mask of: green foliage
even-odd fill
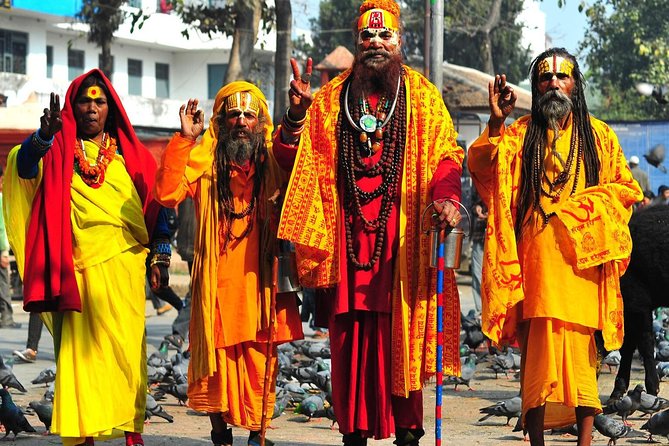
[[[669,0],[649,0],[645,1],[625,0],[595,0],[586,10],[589,27],[580,48],[587,51],[586,61],[590,71],[589,76],[590,83],[601,92],[602,108],[598,112],[603,119],[669,119],[669,107],[659,105],[654,99],[640,95],[635,89],[635,85],[641,81],[657,85],[669,85],[669,24],[666,13],[669,9]]]
[[[198,3],[186,2],[183,0],[175,0],[175,9],[177,13],[185,23],[197,29],[211,38],[215,34],[221,34],[225,36],[233,36],[235,29],[235,25],[239,8],[237,2],[247,2],[248,6],[247,10],[252,8],[250,0],[226,0],[225,3],[220,2],[216,2],[216,6],[210,6],[209,2]],[[269,32],[273,28],[275,20],[275,10],[274,6],[268,6],[268,2],[263,0],[261,20],[263,30]],[[187,38],[189,37],[189,28],[182,30],[182,34]]]
[[[77,18],[88,24],[90,28],[88,36],[88,41],[96,44],[99,46],[111,41],[114,32],[117,31],[124,18],[124,14],[120,7],[126,0],[109,0],[105,1],[95,0],[82,0],[82,10],[77,14]]]
[[[320,62],[324,58],[338,46],[344,46],[349,49],[352,53],[355,53],[355,41],[353,35],[354,23],[359,14],[359,8],[362,2],[361,0],[324,0],[320,2],[318,19],[311,21],[313,34],[312,35],[315,53],[311,55],[315,64]]]

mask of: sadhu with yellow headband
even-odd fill
[[[204,115],[195,98],[180,107],[181,131],[174,135],[165,150],[157,176],[155,192],[158,201],[173,208],[188,196],[193,198],[198,220],[191,280],[192,300],[190,332],[189,406],[196,410],[208,413],[212,425],[211,438],[215,445],[233,445],[231,424],[250,430],[248,444],[259,444],[267,420],[262,415],[275,404],[274,379],[277,361],[275,344],[303,338],[295,293],[273,294],[272,270],[281,191],[292,165],[281,168],[272,154],[271,135],[273,129],[265,95],[255,86],[247,82],[234,82],[221,88],[216,96],[208,128],[197,142],[204,128]]]

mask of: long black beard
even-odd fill
[[[226,150],[229,160],[240,166],[247,164],[255,154],[256,150],[260,147],[264,140],[264,134],[257,132],[253,132],[248,135],[250,139],[246,140],[232,137],[231,133],[226,131],[218,145],[217,151]]]
[[[397,88],[397,84],[398,80],[401,75],[403,59],[400,51],[390,53],[382,49],[370,50],[356,54],[352,69],[351,82],[351,93],[354,98],[366,97],[373,92],[377,92],[381,95],[390,98],[394,98]],[[375,61],[369,58],[378,54],[386,56],[386,59],[382,61]]]

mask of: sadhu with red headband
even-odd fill
[[[156,167],[153,157],[138,140],[111,82],[97,68],[75,79],[66,93],[62,110],[59,96],[52,93],[49,106],[41,118],[40,128],[9,154],[5,181],[6,199],[4,205],[9,239],[24,283],[24,309],[39,312],[53,335],[58,369],[51,431],[61,436],[64,445],[84,444],[125,435],[127,445],[141,445],[147,383],[144,326],[145,291],[147,248],[152,242],[151,275],[154,288],[167,285],[170,252],[167,240],[169,233],[162,211],[151,195]]]
[[[457,225],[461,217],[456,207],[444,198],[459,200],[463,151],[456,143],[457,135],[439,90],[423,76],[402,63],[400,5],[391,0],[366,0],[354,25],[356,51],[353,66],[324,86],[313,98],[310,91],[311,60],[307,61],[305,74],[292,59],[294,77],[289,88],[290,106],[282,120],[273,148],[278,159],[295,160],[279,227],[279,237],[294,242],[302,284],[317,288],[317,318],[330,329],[334,407],[344,445],[365,445],[370,438],[383,439],[395,432],[397,445],[417,445],[423,434],[423,383],[435,374],[436,358],[436,277],[429,268],[428,240],[421,234],[419,216],[433,202],[436,222],[443,227]],[[447,271],[445,325],[446,339],[443,368],[446,374],[459,374],[460,365],[458,349],[459,301],[454,275]]]
[[[278,293],[273,282],[273,261],[278,252],[276,235],[281,197],[292,164],[280,166],[272,153],[271,137],[273,126],[264,94],[250,82],[237,81],[222,87],[216,96],[209,126],[199,139],[204,127],[204,113],[198,109],[199,100],[191,99],[180,108],[181,131],[175,134],[166,147],[157,177],[155,191],[157,199],[166,206],[174,207],[188,196],[193,197],[197,222],[191,284],[190,360],[188,375],[189,407],[208,414],[212,426],[211,439],[215,446],[233,445],[232,425],[249,430],[248,445],[257,446],[264,438],[264,431],[274,408],[277,358],[276,344],[303,337],[295,292]]]

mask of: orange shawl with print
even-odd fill
[[[576,255],[576,268],[581,269],[601,265],[600,294],[600,317],[606,348],[612,350],[619,348],[623,337],[623,305],[619,287],[619,278],[627,267],[632,245],[627,224],[631,215],[631,206],[643,197],[631,174],[616,136],[605,123],[591,117],[591,124],[599,152],[600,168],[600,185],[580,190],[563,203],[554,216],[564,229],[565,241],[571,244]],[[516,201],[521,174],[522,148],[530,117],[526,115],[504,130],[500,138],[488,139],[488,128],[469,149],[468,166],[477,189],[489,207],[489,214],[482,276],[483,332],[496,343],[509,341],[515,337],[516,314],[514,306],[524,298],[522,273],[518,256],[514,228]]]
[[[408,67],[404,67],[407,102],[407,135],[404,159],[399,231],[400,243],[393,286],[392,393],[400,396],[422,388],[422,383],[435,372],[436,346],[436,272],[429,269],[428,237],[420,232],[420,214],[431,201],[429,184],[440,161],[448,158],[461,165],[464,153],[456,142],[456,132],[439,92],[425,77]],[[339,283],[338,258],[340,254],[337,242],[341,225],[339,197],[337,193],[337,121],[340,110],[340,97],[350,69],[323,87],[316,96],[307,116],[281,217],[278,237],[293,242],[296,248],[299,276],[303,285],[313,287],[330,287]],[[459,297],[453,273],[447,272],[445,282],[444,333],[444,374],[459,374]]]

